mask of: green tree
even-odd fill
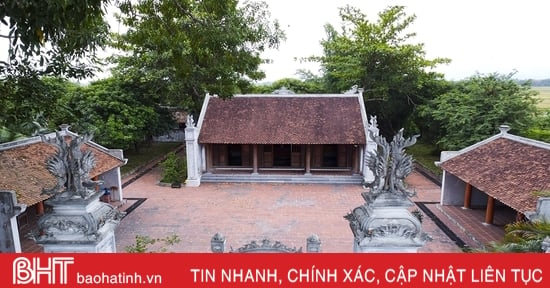
[[[297,94],[316,94],[325,93],[325,89],[322,80],[314,77],[315,78],[302,79],[286,78],[280,79],[269,84],[264,84],[254,85],[250,90],[251,93],[266,94],[270,94],[279,89],[283,87],[287,89],[292,91]]]
[[[105,47],[109,38],[109,28],[103,17],[109,0],[91,0],[83,2],[79,0],[59,0],[37,1],[3,0],[0,4],[0,40],[9,57],[0,61],[0,142],[9,141],[15,138],[28,136],[48,126],[49,113],[53,110],[52,104],[59,95],[52,95],[47,83],[41,77],[48,76],[60,76],[79,79],[91,76],[97,69],[96,65],[100,62],[96,54],[99,48]]]
[[[183,159],[178,156],[173,152],[167,153],[167,155],[165,160],[161,163],[162,169],[162,177],[161,182],[168,183],[182,183],[187,176],[186,173],[186,163]]]
[[[44,77],[40,78],[34,75],[14,77],[7,80],[0,80],[0,116],[0,125],[1,129],[0,143],[9,141],[28,136],[34,136],[40,133],[55,129],[55,127],[50,127],[50,121],[57,108],[52,104],[65,94],[71,83],[61,78],[55,77]]]
[[[533,96],[537,93],[531,89],[529,83],[518,83],[512,79],[514,74],[503,75],[496,73],[486,75],[477,74],[465,80],[454,83],[450,91],[438,96],[429,103],[420,108],[421,113],[427,122],[433,121],[440,129],[440,134],[437,142],[442,149],[457,150],[473,144],[493,135],[497,132],[498,127],[503,124],[510,125],[515,132],[519,134],[531,125],[534,116],[536,112],[536,100]]]
[[[126,52],[125,56],[114,57],[114,61],[119,65],[118,70],[124,73],[131,71],[131,75],[155,83],[168,82],[165,104],[185,107],[194,115],[199,111],[206,93],[216,94],[223,98],[227,98],[250,87],[252,81],[260,79],[266,75],[258,69],[263,60],[259,54],[267,48],[277,48],[284,35],[276,21],[270,22],[270,15],[265,2],[249,2],[239,3],[235,0],[207,0],[203,1],[183,0],[140,0],[138,1],[122,1],[119,6],[122,13],[120,19],[130,29],[123,35],[119,35],[115,47]]]
[[[354,84],[364,89],[364,98],[368,115],[376,115],[382,134],[389,136],[393,135],[407,123],[416,106],[424,103],[440,91],[443,80],[443,75],[433,72],[433,68],[440,64],[449,63],[449,59],[437,58],[432,60],[426,59],[423,44],[413,44],[414,33],[406,32],[416,17],[406,15],[404,6],[391,6],[379,13],[377,22],[368,21],[367,15],[349,5],[339,9],[343,24],[340,33],[330,24],[325,25],[326,39],[321,41],[325,55],[312,57],[308,60],[320,62],[328,90],[335,93],[349,90]]]
[[[79,87],[59,100],[59,103],[71,108],[64,113],[60,112],[54,122],[70,124],[74,130],[80,133],[92,133],[96,142],[108,147],[124,149],[134,148],[139,151],[139,145],[153,136],[159,135],[165,132],[167,119],[171,119],[169,112],[160,106],[151,104],[146,97],[136,93],[136,90],[127,89],[124,83],[114,77],[94,82],[87,86]]]
[[[109,0],[89,0],[84,2],[76,0],[23,1],[17,0],[5,0],[0,3],[0,38],[7,39],[9,59],[8,61],[0,61],[0,75],[63,75],[76,78],[84,78],[92,75],[94,70],[90,65],[97,62],[96,53],[98,48],[104,46],[109,37],[109,28],[103,17]]]

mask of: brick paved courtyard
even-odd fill
[[[168,248],[172,252],[210,252],[210,239],[217,232],[224,234],[227,240],[227,248],[237,248],[251,241],[266,238],[280,241],[290,247],[306,247],[306,237],[316,233],[322,240],[322,252],[352,252],[352,232],[343,216],[364,202],[360,194],[364,189],[358,185],[239,183],[204,183],[199,187],[170,188],[157,185],[160,171],[157,167],[124,188],[124,198],[131,198],[124,207],[130,207],[139,198],[146,198],[144,202],[128,214],[121,222],[116,231],[117,248],[118,252],[124,252],[126,247],[135,243],[135,236],[139,235],[160,238],[172,235],[179,235],[181,242]],[[433,239],[422,248],[421,252],[460,252],[461,248],[450,238],[428,217],[424,217],[423,228]],[[439,202],[439,188],[418,173],[412,173],[407,179],[419,194],[410,200],[417,202]]]

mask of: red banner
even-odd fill
[[[306,253],[278,254],[226,253],[222,254],[200,253],[154,253],[132,254],[128,253],[106,254],[60,254],[56,253],[24,254],[0,254],[0,287],[117,287],[362,287],[366,286],[391,287],[550,287],[550,254],[464,253],[394,253],[390,254],[374,253]]]

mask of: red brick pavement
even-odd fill
[[[217,232],[224,234],[227,240],[227,248],[238,248],[251,241],[266,238],[280,241],[290,247],[306,247],[306,237],[316,233],[322,240],[322,252],[353,252],[352,234],[344,215],[364,202],[360,194],[364,189],[358,185],[239,183],[204,183],[199,187],[170,188],[157,185],[160,175],[158,166],[124,188],[124,197],[148,199],[124,218],[116,230],[117,251],[124,252],[126,247],[135,243],[136,235],[162,238],[175,234],[181,239],[180,243],[167,247],[170,252],[210,252],[210,239]],[[460,248],[426,216],[423,222],[423,229],[434,239],[421,248],[420,252],[461,252]],[[417,191],[418,195],[410,200],[432,202],[439,201],[439,187],[418,174],[413,172],[406,181]]]

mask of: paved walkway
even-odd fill
[[[343,216],[364,202],[360,194],[365,190],[358,185],[242,183],[204,183],[199,187],[170,188],[157,185],[160,175],[160,168],[155,167],[142,177],[136,179],[124,188],[124,195],[128,202],[121,209],[133,208],[121,222],[116,231],[117,251],[124,252],[126,247],[135,243],[136,235],[163,238],[175,234],[181,239],[180,243],[167,247],[169,252],[210,252],[210,239],[217,232],[224,234],[227,240],[227,249],[240,247],[252,241],[267,238],[280,241],[290,247],[306,247],[306,237],[316,233],[322,240],[322,252],[352,252],[352,232]],[[422,228],[434,239],[421,248],[420,252],[461,252],[463,246],[478,248],[480,243],[472,240],[471,231],[464,231],[460,221],[471,221],[470,217],[460,208],[459,222],[449,218],[449,213],[439,207],[440,188],[419,173],[413,172],[407,179],[407,183],[417,191],[418,196],[410,199],[426,210]],[[139,200],[143,202],[137,207],[131,205]],[[502,227],[488,227],[502,232]],[[159,247],[150,247],[152,252]],[[487,228],[479,222],[479,226]]]

